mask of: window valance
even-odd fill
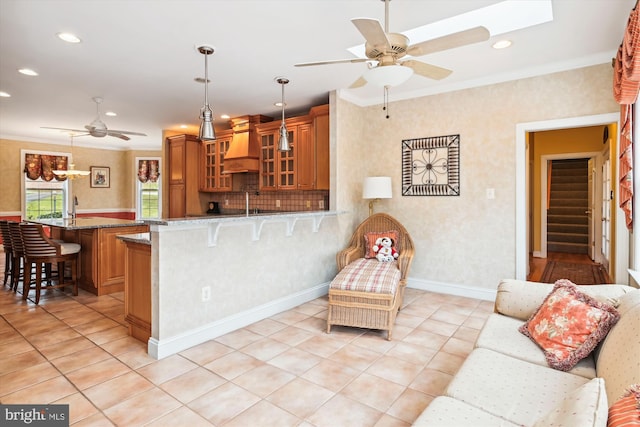
[[[36,180],[40,178],[47,182],[53,179],[60,181],[64,181],[68,178],[65,176],[58,176],[53,173],[53,170],[67,170],[68,160],[67,156],[25,153],[25,167],[24,171],[27,177],[32,180]]]
[[[139,181],[143,183],[149,182],[156,183],[160,175],[159,170],[159,160],[139,160],[138,165],[138,177]]]
[[[627,228],[632,230],[633,220],[632,210],[633,190],[633,181],[632,168],[634,134],[633,136],[634,107],[640,90],[640,12],[637,1],[634,8],[631,12],[622,42],[613,61],[614,71],[613,92],[616,102],[621,105],[620,116],[620,148],[619,191],[620,195],[619,206],[624,211]]]

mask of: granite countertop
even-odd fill
[[[246,213],[240,214],[227,214],[213,215],[191,216],[180,218],[175,218],[152,220],[145,220],[144,222],[150,225],[182,225],[204,223],[227,222],[234,221],[232,222],[251,220],[284,219],[292,219],[309,217],[330,216],[336,215],[339,212],[326,210],[320,210],[318,211],[302,211],[290,212],[292,211],[267,212],[263,211],[258,213],[250,213],[247,217]]]
[[[124,241],[129,242],[151,245],[151,236],[149,232],[145,233],[122,234],[115,235],[117,238]]]
[[[112,218],[98,217],[81,217],[74,220],[70,218],[44,219],[30,220],[28,221],[31,222],[48,226],[64,228],[70,230],[100,228],[104,228],[125,227],[143,225],[146,223],[142,221],[130,220]]]

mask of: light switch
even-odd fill
[[[495,189],[493,188],[487,188],[486,191],[486,195],[487,199],[495,199]]]

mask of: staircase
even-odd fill
[[[588,236],[588,216],[586,212],[588,208],[588,159],[572,159],[568,160],[552,160],[552,166],[549,208],[547,212],[547,252],[560,252],[582,254],[587,254],[589,245]]]

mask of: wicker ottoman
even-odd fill
[[[403,299],[405,281],[401,279],[401,275],[397,261],[389,262],[381,262],[376,259],[359,258],[343,268],[331,282],[328,295],[329,299],[327,322],[327,333],[330,333],[332,325],[338,325],[383,330],[387,330],[387,339],[391,340],[393,326],[400,305]]]

